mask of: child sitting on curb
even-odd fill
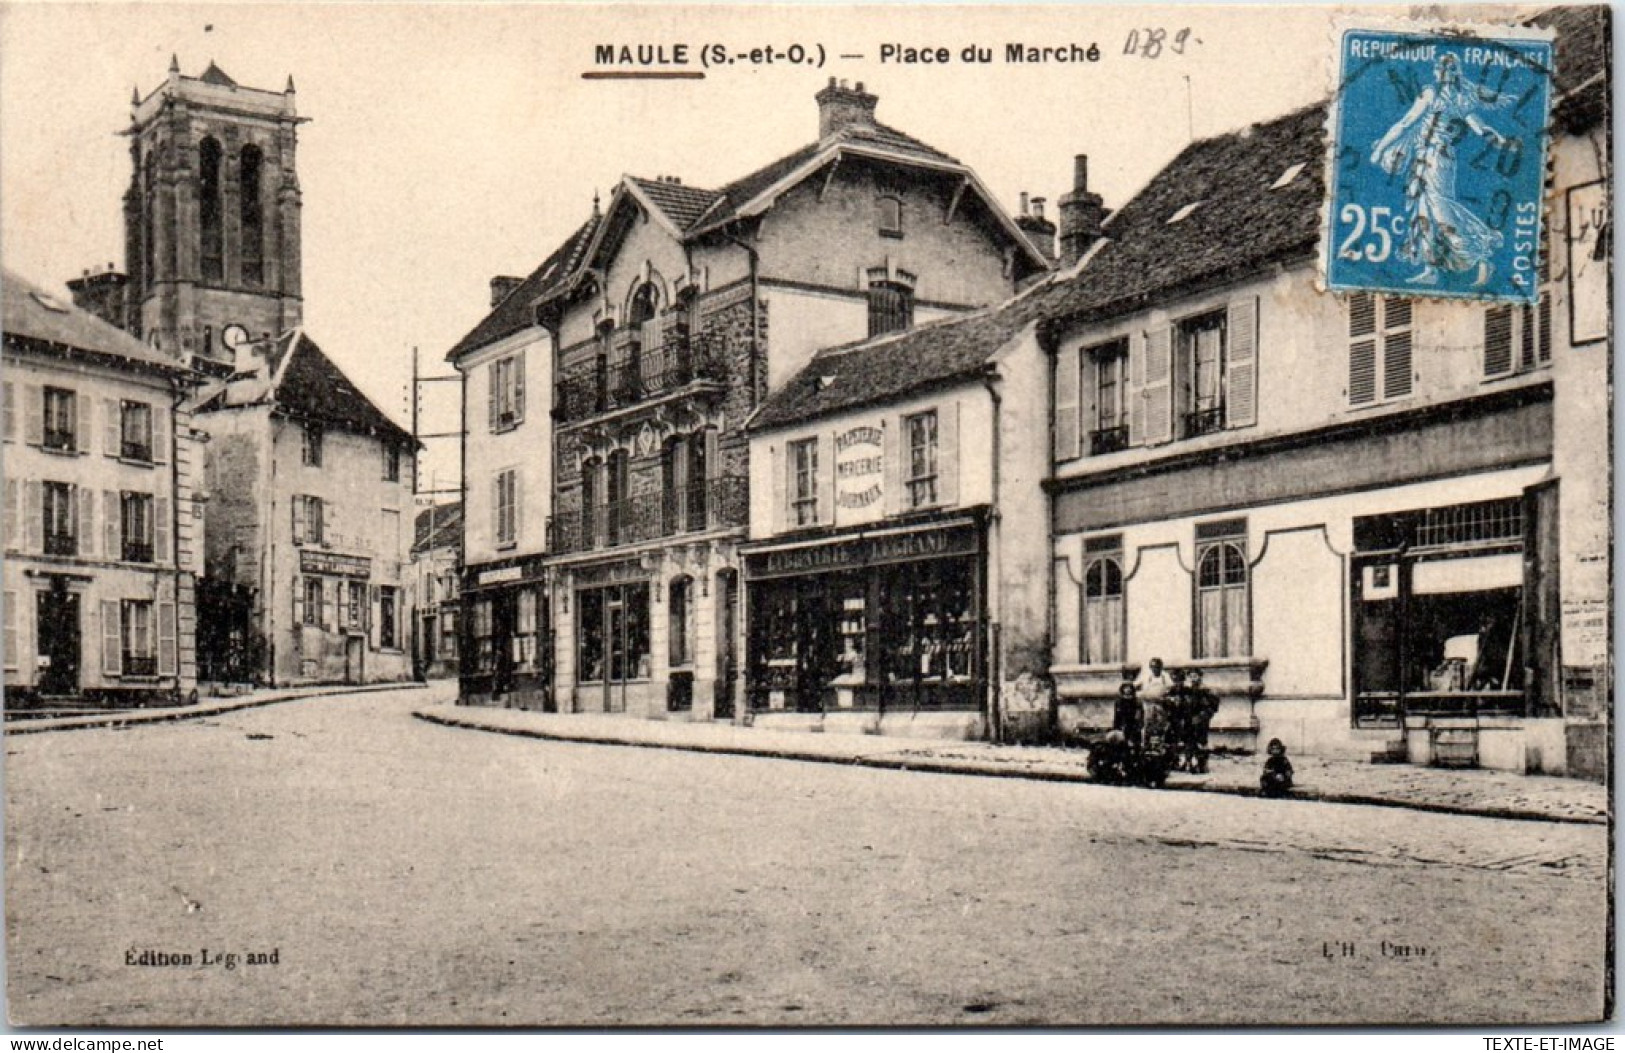
[[[1287,756],[1285,747],[1281,740],[1277,738],[1269,741],[1267,748],[1268,754],[1260,781],[1262,795],[1269,797],[1282,797],[1291,791],[1293,780],[1293,768]]]

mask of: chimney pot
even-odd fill
[[[1019,196],[1018,214],[1026,217],[1029,213],[1029,196],[1028,192],[1022,191]]]
[[[1074,190],[1081,193],[1088,191],[1088,159],[1086,154],[1077,154],[1074,161]]]
[[[1040,220],[1044,220],[1044,205],[1047,199],[1043,197],[1032,197],[1031,202],[1032,210],[1031,214],[1036,218]]]
[[[870,127],[874,125],[874,113],[878,100],[874,94],[866,92],[861,82],[855,89],[848,87],[846,80],[832,80],[830,85],[817,93],[815,100],[819,108],[819,139],[823,140],[853,126]]]
[[[495,308],[522,283],[523,279],[517,276],[499,275],[490,279],[490,307]]]

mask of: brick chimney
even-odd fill
[[[128,276],[115,269],[115,265],[109,261],[105,270],[92,271],[84,270],[80,278],[66,282],[75,306],[118,328],[124,328],[126,321]]]
[[[508,295],[524,281],[523,277],[504,275],[499,275],[490,279],[490,305],[493,309],[500,304]]]
[[[1046,197],[1031,197],[1024,191],[1020,199],[1020,209],[1014,220],[1030,241],[1053,265],[1056,259],[1055,224],[1046,218],[1044,208]]]
[[[1103,207],[1101,195],[1088,192],[1088,163],[1086,154],[1075,155],[1074,182],[1072,191],[1061,197],[1058,208],[1060,227],[1060,254],[1062,266],[1070,266],[1078,262],[1093,244],[1101,238],[1103,223],[1111,211]]]
[[[865,92],[863,83],[859,82],[853,87],[848,87],[847,83],[831,77],[827,86],[816,94],[815,99],[819,107],[819,139],[824,140],[851,126],[858,125],[873,126],[878,97]]]

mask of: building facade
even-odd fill
[[[460,597],[460,556],[463,530],[461,506],[458,502],[445,502],[418,511],[411,553],[411,585],[410,606],[415,610],[413,654],[416,676],[422,680],[455,677],[459,675]]]
[[[1304,752],[1557,772],[1591,771],[1602,714],[1594,687],[1609,680],[1605,647],[1585,618],[1605,606],[1607,469],[1593,440],[1605,427],[1607,297],[1577,285],[1567,224],[1589,221],[1583,210],[1548,227],[1539,305],[1521,307],[1322,293],[1315,286],[1325,110],[1317,107],[1188,147],[1106,226],[1108,241],[1086,264],[1076,292],[1041,327],[1054,356],[1054,676],[1061,730],[1091,736],[1109,727],[1116,685],[1152,657],[1202,672],[1223,703],[1214,723],[1215,743],[1248,749],[1275,737]],[[1553,140],[1553,175],[1558,197],[1606,185],[1606,126],[1573,109]],[[1559,30],[1560,48],[1579,58],[1575,35],[1607,33],[1605,10],[1576,8]],[[1596,84],[1571,64],[1565,84]]]
[[[3,280],[5,513],[4,608],[4,676],[8,708],[168,704],[196,698],[194,587],[199,567],[202,507],[196,495],[199,443],[185,408],[197,378],[183,364],[8,272]]]

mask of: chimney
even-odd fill
[[[827,86],[816,94],[815,99],[819,108],[819,137],[821,141],[854,126],[873,126],[878,97],[865,92],[863,83],[859,81],[853,89],[843,80],[838,82],[835,78],[831,77]]]
[[[1075,265],[1102,236],[1103,224],[1110,211],[1103,207],[1101,195],[1088,192],[1088,162],[1086,154],[1075,155],[1074,181],[1072,191],[1060,198],[1058,206],[1060,231],[1060,259],[1063,266]]]
[[[1027,238],[1051,263],[1055,262],[1056,256],[1055,238],[1056,228],[1055,224],[1044,217],[1043,205],[1046,199],[1042,197],[1029,197],[1029,193],[1023,192],[1020,196],[1020,208],[1015,220],[1018,227],[1023,231]]]
[[[490,279],[490,305],[493,309],[500,304],[508,295],[524,281],[523,277],[500,275]]]

